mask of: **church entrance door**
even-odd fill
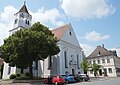
[[[73,68],[72,70],[72,75],[74,75],[75,74],[75,70]]]

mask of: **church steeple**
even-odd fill
[[[20,10],[18,11],[21,12],[25,12],[29,14],[29,13],[25,4],[27,3],[25,1],[24,4]]]
[[[19,11],[19,13],[18,11],[15,15],[14,13],[15,19],[13,29],[9,31],[12,33],[20,29],[26,28],[30,28],[31,27],[31,23],[32,17],[29,13],[26,6],[26,5],[25,1],[24,4]]]

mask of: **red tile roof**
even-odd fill
[[[59,41],[61,39],[65,32],[70,26],[70,24],[65,24],[67,25],[64,25],[53,30],[52,31],[52,32],[57,38]]]
[[[29,13],[25,4],[24,4],[20,10],[19,12],[25,12],[29,14]]]

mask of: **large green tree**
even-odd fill
[[[91,69],[92,67],[92,71],[94,71],[94,76],[96,77],[98,69],[99,70],[101,66],[102,65],[99,65],[95,63],[93,65],[92,63]]]
[[[49,56],[55,55],[59,53],[60,50],[58,46],[57,45],[58,40],[57,39],[48,28],[49,27],[47,27],[43,25],[39,23],[41,22],[38,22],[34,24],[33,25],[31,28],[27,29],[22,29],[17,31],[10,36],[6,39],[5,38],[4,43],[1,47],[3,53],[2,58],[3,58],[5,62],[9,63],[10,66],[15,66],[22,69],[29,67],[30,77],[31,79],[32,77],[32,67],[33,61],[45,59]]]
[[[90,66],[88,61],[87,58],[84,58],[82,64],[81,62],[81,67],[83,70],[86,75],[88,70],[89,70]]]

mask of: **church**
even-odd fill
[[[57,38],[59,40],[57,44],[59,45],[60,49],[60,50],[59,54],[55,55],[44,60],[39,60],[37,64],[34,62],[33,63],[33,76],[36,77],[46,77],[50,75],[57,75],[70,74],[74,74],[83,73],[83,69],[80,66],[80,64],[83,60],[83,51],[81,47],[80,46],[74,31],[71,24],[70,23],[59,27],[53,30],[52,31],[52,32]],[[30,15],[25,4],[24,2],[24,4],[20,10],[15,14],[14,15],[15,18],[14,23],[13,29],[12,29],[9,31],[10,33],[11,34],[20,29],[23,29],[31,27],[32,15]],[[9,79],[9,77],[11,74],[15,74],[20,72],[20,69],[15,67],[10,67],[8,63],[4,62],[4,66],[2,79]],[[25,68],[24,72],[28,72],[27,68],[26,70]],[[38,69],[36,69],[36,65]]]

